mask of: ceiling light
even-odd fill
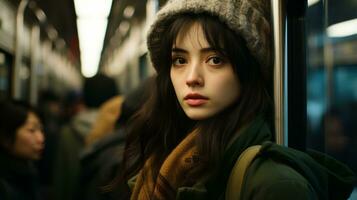
[[[36,9],[35,14],[38,19],[41,23],[46,23],[44,22],[48,19],[47,18],[44,12],[42,12],[44,11],[40,9]]]
[[[107,19],[86,19],[79,18],[77,21],[79,40],[80,49],[81,55],[82,73],[85,77],[89,77],[94,76],[98,69],[99,62],[101,53],[103,47],[103,43],[107,25]]]
[[[79,41],[81,58],[81,69],[82,73],[85,77],[89,77],[93,76],[97,73],[99,65],[100,57],[103,47],[103,43],[107,26],[108,18],[111,8],[112,4],[112,0],[74,0],[76,14],[77,16],[77,25]]]
[[[109,15],[112,3],[112,0],[74,0],[75,8],[76,13],[77,17],[108,17]]]
[[[127,32],[129,30],[130,26],[129,22],[125,21],[122,21],[119,26],[118,29],[122,36],[124,36]]]
[[[357,34],[357,18],[355,19],[354,19],[342,22],[335,24],[332,25],[327,28],[327,33],[329,37],[344,37],[352,35]]]
[[[124,9],[123,13],[124,17],[129,18],[131,18],[133,16],[135,9],[133,6],[128,6]]]
[[[58,33],[56,29],[49,25],[46,29],[46,31],[50,40],[54,41],[58,36]]]
[[[308,0],[308,5],[309,7],[319,2],[321,0]]]

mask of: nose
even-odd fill
[[[44,133],[41,131],[37,131],[36,134],[36,138],[38,143],[42,145],[44,145],[45,141]]]
[[[203,73],[201,67],[198,62],[194,62],[196,63],[192,63],[188,68],[188,71],[186,81],[186,85],[190,87],[192,87],[203,86],[204,84]]]

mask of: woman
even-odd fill
[[[10,200],[32,200],[39,199],[38,187],[36,171],[31,161],[39,160],[44,147],[44,137],[41,123],[36,113],[27,105],[20,103],[0,102],[0,154],[0,199]]]
[[[125,176],[131,187],[131,199],[224,199],[227,181],[233,165],[242,151],[251,146],[273,140],[272,128],[273,124],[273,101],[271,95],[271,77],[272,67],[269,10],[269,0],[171,0],[159,11],[148,35],[148,47],[151,60],[157,72],[156,84],[151,97],[134,119],[127,142],[127,148],[125,154]],[[319,186],[324,180],[309,183],[310,177],[306,177],[302,167],[298,169],[262,156],[255,160],[248,171],[248,177],[243,190],[242,199],[315,199],[324,197]],[[314,166],[318,164],[295,152],[297,162]],[[284,151],[267,142],[263,149],[271,154]]]

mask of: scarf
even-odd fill
[[[177,190],[180,186],[184,185],[187,179],[187,175],[189,171],[193,169],[198,160],[198,154],[197,147],[195,141],[197,137],[197,131],[192,131],[194,132],[189,133],[168,156],[163,163],[159,171],[156,181],[152,180],[152,175],[151,170],[147,170],[149,167],[153,159],[149,158],[146,162],[144,166],[144,170],[141,170],[136,181],[131,198],[131,200],[147,200],[151,199],[160,200],[175,199]],[[147,172],[144,175],[144,171]],[[143,176],[145,178],[143,181]]]
[[[153,180],[151,171],[149,170],[153,159],[149,158],[145,163],[143,169],[139,173],[132,193],[131,200],[151,200],[149,199],[159,200],[176,199],[176,194],[179,187],[187,186],[185,181],[190,178],[187,174],[195,167],[198,161],[198,151],[195,141],[198,136],[198,131],[196,130],[188,134],[169,155],[165,160],[160,168],[159,173],[155,181]],[[221,166],[217,173],[206,182],[206,188],[209,193],[207,194],[209,199],[218,199],[219,197],[225,190],[226,183],[231,170],[238,156],[248,147],[252,145],[260,144],[266,141],[272,140],[272,136],[267,124],[261,116],[258,117],[239,131],[238,135],[229,146],[224,154]]]

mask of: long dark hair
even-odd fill
[[[211,166],[212,170],[217,167],[224,151],[233,135],[244,125],[253,120],[257,115],[262,114],[266,119],[271,120],[272,101],[269,92],[271,87],[264,80],[261,68],[257,61],[250,53],[243,38],[231,30],[217,18],[204,13],[198,14],[187,13],[174,17],[168,22],[166,32],[160,37],[162,37],[160,46],[151,50],[151,57],[158,66],[155,66],[157,71],[156,83],[152,88],[152,94],[139,112],[133,118],[129,132],[126,149],[124,157],[125,171],[124,175],[126,179],[130,178],[137,173],[143,166],[145,162],[149,157],[153,156],[154,160],[151,167],[154,177],[158,174],[159,168],[166,157],[191,130],[198,127],[202,133],[197,143],[202,161],[205,162],[204,166]],[[194,121],[188,118],[183,111],[178,102],[170,79],[171,55],[171,49],[180,31],[194,23],[195,21],[202,26],[207,42],[220,53],[228,58],[232,65],[236,74],[240,80],[241,88],[240,99],[228,108],[211,118],[201,121]]]
[[[1,148],[8,148],[9,144],[11,147],[15,141],[16,133],[18,129],[19,128],[23,125],[24,125],[28,117],[29,112],[37,113],[33,107],[32,107],[28,104],[22,101],[8,100],[2,99],[0,102],[0,139],[1,143],[0,144]]]

